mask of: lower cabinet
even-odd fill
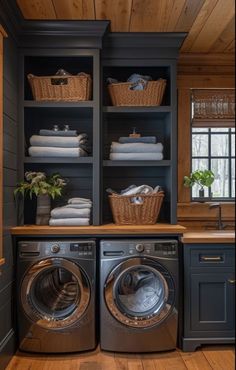
[[[230,244],[186,244],[184,247],[184,311],[182,347],[183,351],[193,351],[202,344],[218,343],[233,343],[235,335],[235,246]]]

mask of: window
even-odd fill
[[[215,175],[215,180],[210,188],[205,189],[207,196],[217,200],[228,201],[235,199],[235,131],[233,118],[235,106],[232,89],[228,95],[226,90],[220,90],[194,90],[192,96],[192,129],[191,133],[192,141],[192,167],[191,171],[208,169],[212,170]],[[199,198],[199,187],[195,186],[192,189],[192,198]]]

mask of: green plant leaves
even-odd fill
[[[205,187],[210,187],[214,181],[215,177],[214,173],[210,170],[197,170],[192,173],[191,173],[189,177],[188,176],[184,176],[184,186],[187,187],[191,187],[195,184],[198,184],[202,189],[205,185]]]

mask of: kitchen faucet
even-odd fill
[[[211,203],[209,206],[210,209],[214,208],[218,208],[218,218],[217,222],[218,230],[222,230],[226,228],[227,225],[224,225],[222,221],[222,214],[221,203],[215,202],[217,203]]]

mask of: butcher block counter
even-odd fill
[[[202,231],[198,230],[200,231],[190,232],[186,232],[184,233],[182,238],[181,239],[184,244],[203,243],[212,244],[212,243],[216,244],[229,243],[235,243],[235,231],[233,230],[222,231],[220,230],[214,230]]]
[[[38,236],[46,235],[67,236],[78,236],[83,235],[96,236],[111,235],[111,236],[118,235],[133,235],[137,236],[140,235],[144,236],[164,234],[183,234],[186,229],[185,227],[178,225],[173,225],[160,223],[153,225],[122,225],[108,224],[97,226],[84,226],[80,227],[76,226],[64,226],[56,227],[50,226],[44,225],[46,226],[29,225],[13,227],[11,230],[11,234],[17,236],[22,235],[27,236],[31,235]]]

